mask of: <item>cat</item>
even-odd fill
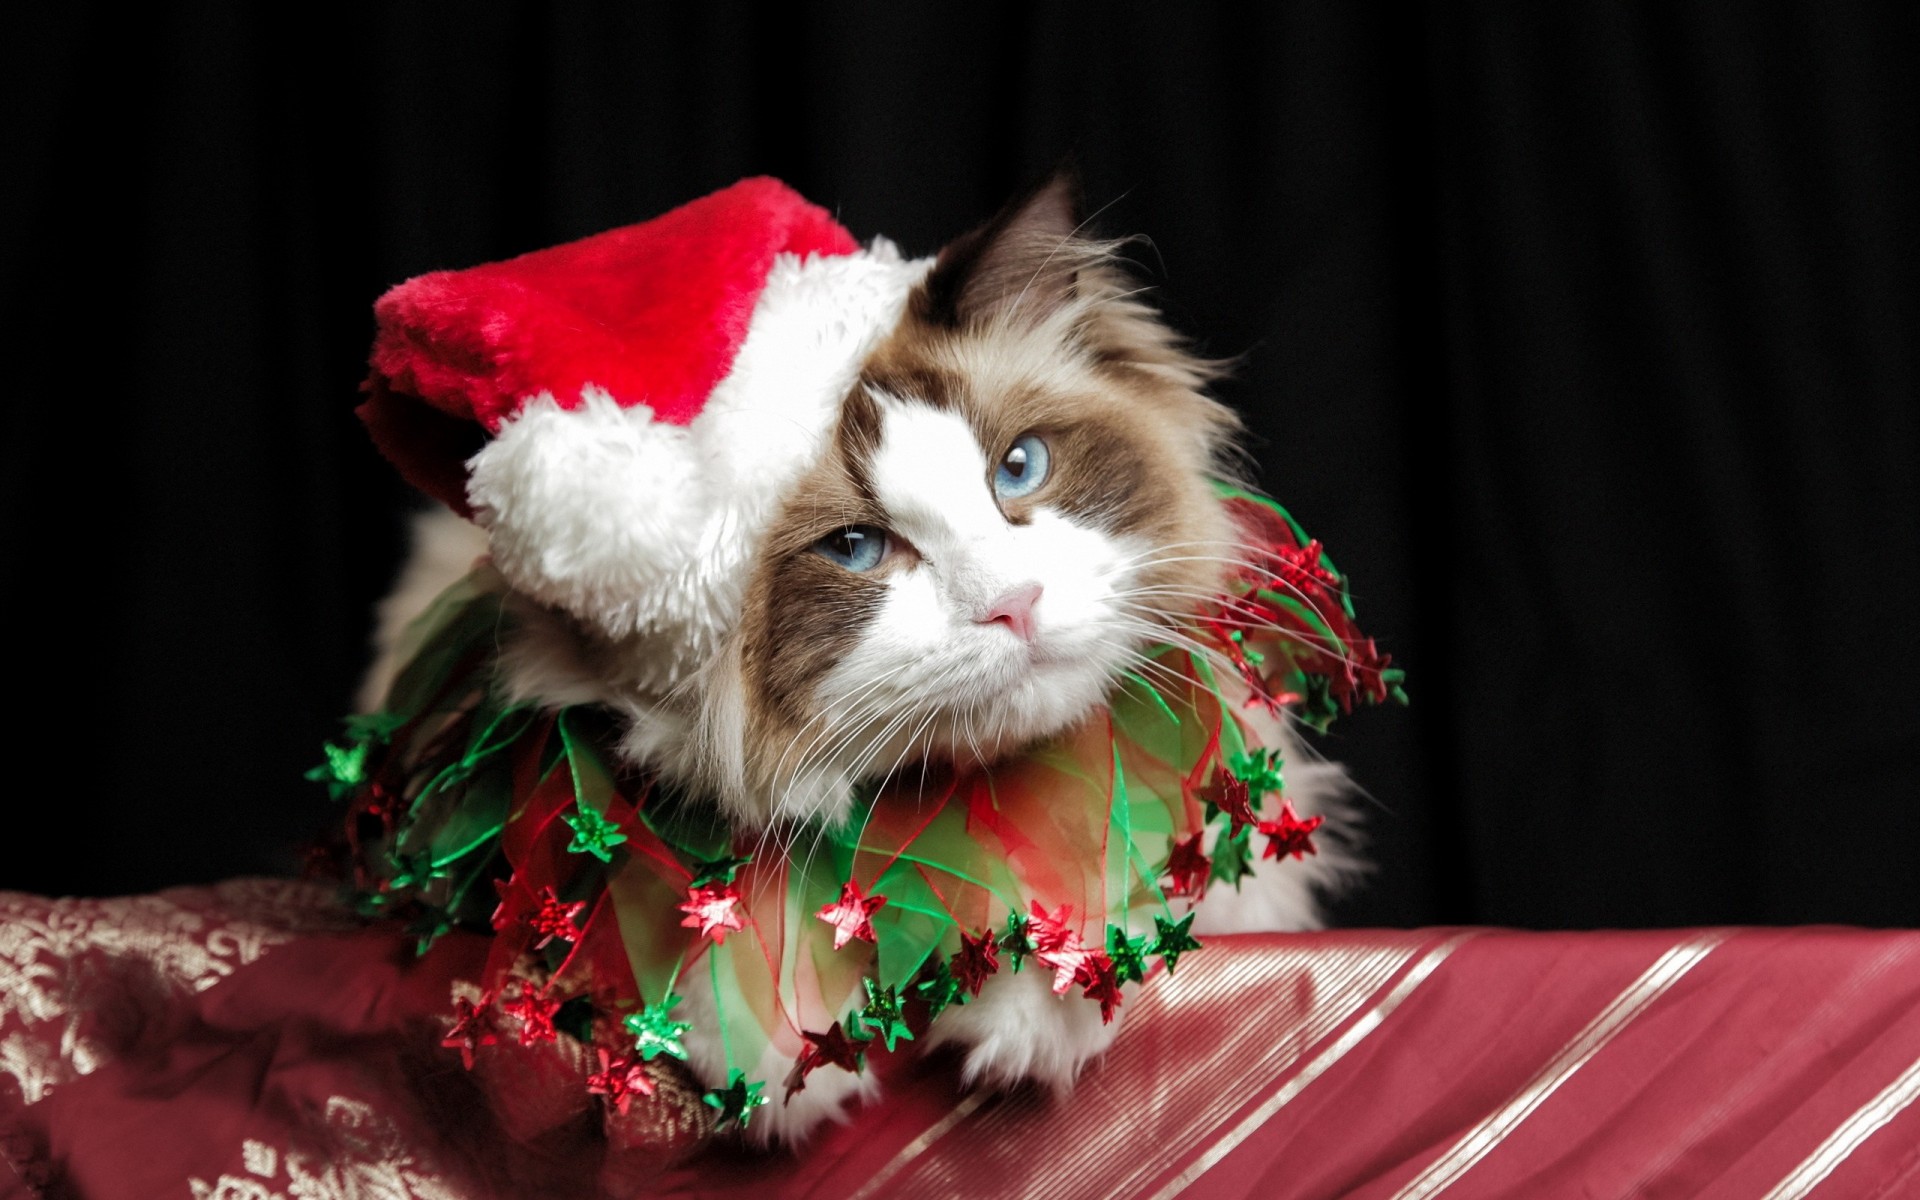
[[[1118,243],[1086,237],[1075,179],[1062,172],[912,269],[916,277],[896,324],[865,359],[817,454],[776,497],[718,637],[698,650],[583,619],[570,595],[514,595],[515,639],[501,650],[504,685],[516,700],[603,706],[621,716],[624,760],[716,803],[737,827],[778,843],[784,830],[845,820],[857,785],[932,763],[980,767],[1059,734],[1096,713],[1147,646],[1164,641],[1218,594],[1244,555],[1213,486],[1241,475],[1240,420],[1207,392],[1222,368],[1191,353],[1120,266]],[[944,1014],[930,1040],[959,1046],[968,1084],[1003,1088],[1031,1081],[1063,1090],[1118,1034],[1093,1000],[1053,994],[1044,971],[995,974],[975,999]],[[1237,887],[1212,887],[1199,904],[1196,931],[1286,931],[1323,925],[1325,897],[1361,871],[1345,772],[1316,756],[1283,715],[1254,715],[1288,764],[1287,795],[1300,813],[1327,818],[1317,855],[1300,861],[1265,862]],[[440,509],[416,520],[412,558],[382,607],[361,706],[374,709],[393,674],[404,622],[477,559],[505,554],[499,512],[508,488],[484,451],[471,462],[474,522]],[[755,1115],[749,1135],[792,1143],[876,1092],[871,1073],[815,1072],[805,1089]],[[719,1048],[698,1032],[713,1025],[713,998],[694,977],[686,987],[689,1065],[711,1086],[727,1076]],[[789,1063],[762,1062],[757,1076],[778,1080]]]

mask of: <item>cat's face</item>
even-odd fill
[[[945,252],[892,337],[873,355],[844,403],[828,450],[786,498],[760,549],[742,610],[735,658],[745,787],[734,806],[759,819],[841,816],[850,783],[935,761],[980,763],[1069,728],[1094,712],[1141,651],[1217,591],[1232,542],[1209,483],[1232,418],[1198,391],[1205,372],[1128,293],[1097,247],[1075,242],[1060,197],[1043,195]]]

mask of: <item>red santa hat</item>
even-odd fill
[[[734,617],[753,549],[785,488],[816,458],[863,359],[893,326],[930,260],[906,261],[882,238],[863,248],[824,211],[776,180],[754,177],[645,222],[498,263],[422,275],[380,297],[367,400],[358,409],[377,445],[410,482],[486,527],[496,567],[522,591],[581,616],[613,636],[654,635],[679,646],[676,671],[697,662]]]

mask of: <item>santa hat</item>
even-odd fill
[[[755,545],[786,487],[815,460],[864,358],[895,324],[930,260],[906,261],[882,238],[863,249],[829,214],[774,179],[754,177],[653,219],[503,262],[415,277],[380,297],[367,400],[358,409],[377,445],[410,482],[488,528],[494,564],[522,592],[583,617],[611,635],[654,634],[680,644],[679,663],[696,662],[733,618]]]

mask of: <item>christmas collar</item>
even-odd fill
[[[687,1055],[678,988],[693,970],[709,975],[729,1080],[706,1094],[721,1122],[747,1123],[770,1083],[796,1092],[814,1069],[862,1070],[865,1054],[922,1037],[950,1005],[967,1003],[1000,970],[1049,972],[1056,994],[1081,993],[1111,1021],[1127,984],[1197,948],[1191,909],[1209,885],[1239,884],[1255,854],[1286,859],[1312,853],[1320,818],[1293,811],[1277,751],[1259,744],[1246,715],[1258,707],[1321,728],[1357,704],[1404,700],[1398,671],[1357,628],[1345,582],[1316,542],[1271,500],[1221,485],[1220,497],[1254,554],[1217,603],[1192,619],[1185,641],[1149,652],[1152,668],[1125,676],[1104,710],[1068,734],[986,770],[911,776],[857,796],[851,821],[763,840],[731,830],[711,808],[615,761],[616,716],[592,705],[556,709],[507,702],[493,686],[506,585],[485,566],[441,597],[410,631],[417,647],[380,713],[355,717],[312,774],[347,804],[343,847],[362,909],[407,920],[423,953],[450,928],[490,930],[492,941],[478,1000],[461,999],[445,1044],[463,1054],[505,1035],[530,1044],[568,1033],[596,1047],[601,1067],[586,1083],[621,1109],[650,1088],[643,1062]],[[761,1062],[793,1061],[785,1079],[762,1078]]]

